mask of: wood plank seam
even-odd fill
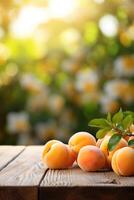
[[[40,180],[38,185],[37,188],[37,192],[38,200],[40,200],[40,190],[41,184],[46,175],[49,170],[49,168],[47,168],[44,173],[42,177],[41,176],[41,180]]]
[[[40,159],[42,151],[42,147],[38,146],[28,146],[22,151],[21,152],[14,160],[7,165],[8,166],[1,171],[0,172],[0,200],[9,200],[7,199],[15,200],[19,199],[19,198],[25,200],[31,199],[32,200],[38,200],[39,194],[39,186],[45,176],[47,168],[46,169]]]
[[[1,171],[5,168],[18,157],[19,157],[19,156],[26,148],[25,146],[24,149],[23,149],[10,160],[4,165],[3,165],[1,169],[0,167],[0,171]]]
[[[44,173],[43,176],[42,176],[40,181],[39,182],[38,186],[39,188],[41,184],[47,173],[49,169],[50,168],[47,168]]]
[[[28,146],[19,157],[12,162],[5,168],[0,172],[0,185],[3,186],[13,186],[13,185],[17,187],[18,186],[38,186],[41,179],[45,172],[45,170],[48,168],[44,168],[43,164],[41,161],[41,155],[43,147],[41,146]]]

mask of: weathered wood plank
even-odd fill
[[[59,186],[82,186],[114,186],[118,187],[120,186],[124,187],[129,186],[133,186],[134,188],[134,177],[120,177],[115,174],[116,173],[110,172],[85,172],[80,169],[76,167],[75,168],[67,170],[48,170],[45,177],[42,181],[41,186],[48,186],[46,187]]]
[[[75,199],[80,200],[102,200],[107,199],[122,200],[122,198],[126,200],[133,200],[134,198],[134,177],[119,177],[112,172],[93,172],[95,173],[84,172],[81,170],[75,167],[75,168],[68,170],[48,170],[45,177],[44,178],[41,183],[40,192],[40,200],[47,198],[49,200],[55,200],[59,199],[66,200],[71,199],[71,200]]]
[[[19,200],[17,199],[26,200],[37,200],[38,198],[38,187],[44,175],[47,168],[45,168],[41,162],[41,155],[43,148],[43,146],[30,146],[25,149],[21,154],[6,167],[0,172],[0,200]]]
[[[107,199],[112,200],[134,200],[134,177],[120,177],[116,176],[113,172],[96,172],[92,173],[84,172],[75,166],[73,169],[65,170],[48,170],[41,162],[41,154],[44,146],[32,146],[24,148],[24,147],[20,150],[10,149],[8,145],[7,149],[3,147],[3,151],[0,146],[0,164],[1,168],[0,175],[0,200],[37,200],[37,199],[44,200],[44,199],[51,200],[60,200],[58,199],[67,200],[103,200]]]
[[[23,151],[25,147],[23,146],[16,146],[18,147],[14,146],[0,146],[0,170],[1,170],[7,165],[14,159]]]
[[[41,155],[43,148],[42,146],[29,146],[12,162],[0,172],[0,186],[34,186],[38,185],[42,177],[45,172],[45,169],[42,163],[41,162]]]

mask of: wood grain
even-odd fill
[[[0,149],[0,200],[46,200],[44,199],[51,200],[108,200],[134,200],[134,177],[119,177],[112,172],[93,172],[95,173],[84,172],[75,165],[72,169],[64,170],[49,170],[43,165],[41,161],[41,157],[43,146],[37,146],[21,147],[1,146]]]
[[[14,146],[0,146],[0,170],[1,170],[13,160],[23,151],[25,147],[23,146],[16,146],[18,147]]]
[[[115,187],[113,186],[120,187],[133,186],[134,188],[134,177],[120,177],[115,174],[116,173],[110,172],[85,172],[80,169],[76,167],[75,168],[67,170],[48,170],[45,177],[42,181],[41,186],[48,187],[57,186],[55,187],[62,186],[85,186],[110,186]]]
[[[0,172],[0,186],[34,186],[38,185],[40,181],[46,170],[41,162],[41,155],[43,148],[42,146],[29,146],[14,160],[12,161],[14,162],[9,163],[9,165]]]
[[[75,168],[68,170],[48,170],[46,174],[46,175],[42,181],[40,189],[40,200],[47,198],[49,200],[56,200],[60,199],[65,200],[112,200],[123,200],[121,199],[129,200],[133,200],[134,198],[134,177],[120,177],[116,176],[113,172],[93,172],[95,173],[84,172],[81,170],[75,167]]]
[[[25,149],[22,153],[0,172],[0,200],[38,200],[38,195],[39,197],[38,190],[39,192],[38,187],[44,175],[47,168],[45,168],[41,162],[41,155],[43,148],[42,146],[30,146]]]

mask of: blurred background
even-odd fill
[[[82,130],[89,131],[94,134],[93,130],[89,129],[88,122],[91,118],[103,116],[108,112],[116,112],[120,107],[134,111],[134,0],[1,0],[0,3],[0,144],[43,144],[48,140],[54,138],[59,139],[66,142],[69,137],[74,133]]]

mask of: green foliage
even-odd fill
[[[128,115],[123,119],[122,123],[123,127],[125,130],[128,129],[133,122],[134,120],[133,115]]]
[[[120,109],[118,113],[117,113],[113,116],[112,121],[114,124],[119,124],[123,119],[123,113],[121,109]]]
[[[112,117],[110,112],[108,112],[107,116],[107,120],[110,124],[112,121]]]
[[[101,129],[97,131],[96,136],[99,140],[100,139],[104,138],[104,137],[108,132],[109,131],[112,129],[110,127],[108,128]]]
[[[134,147],[134,139],[133,139],[128,142],[128,146],[133,147]]]
[[[115,135],[112,135],[109,141],[108,146],[109,151],[115,150],[114,149],[119,142],[121,140],[122,136],[118,134],[113,134]]]
[[[0,144],[14,144],[21,143],[21,140],[31,144],[40,144],[45,142],[49,134],[56,138],[67,141],[67,138],[72,134],[81,130],[87,130],[87,125],[88,121],[94,118],[89,124],[89,132],[95,134],[96,130],[92,127],[99,128],[96,137],[100,138],[104,137],[106,133],[112,130],[117,133],[123,135],[129,134],[129,127],[134,118],[134,97],[133,93],[134,89],[134,79],[133,75],[134,65],[134,49],[133,26],[134,17],[132,11],[133,2],[129,0],[127,5],[124,1],[117,1],[113,0],[100,2],[99,4],[95,1],[89,1],[77,0],[75,8],[70,5],[74,1],[67,1],[68,6],[62,10],[63,0],[60,6],[56,6],[55,1],[52,1],[52,8],[55,12],[49,12],[49,0],[33,0],[27,0],[21,1],[12,0],[8,1],[1,1],[0,6],[1,15],[0,22],[0,114],[1,118],[0,123]],[[17,119],[9,126],[8,118],[16,113],[21,115],[21,112],[25,112],[28,116],[24,123],[20,122],[17,125]],[[24,134],[20,134],[19,130],[12,132],[12,127],[20,128],[20,125],[28,123],[30,128],[28,132]],[[110,15],[113,19],[113,24],[116,34],[108,35],[107,22],[108,24]],[[65,13],[70,6],[71,12],[65,17],[58,17],[50,16],[65,9]],[[106,25],[101,26],[103,16],[106,20]],[[120,107],[128,111],[120,111],[114,115]],[[23,75],[28,76],[28,79],[23,78]],[[106,119],[104,118],[106,113],[108,113]],[[79,10],[83,10],[80,15]],[[42,13],[48,9],[48,12]]]
[[[105,118],[101,118],[99,119],[94,119],[89,122],[89,126],[100,128],[106,128],[111,127],[108,121],[109,120],[103,119]]]
[[[89,126],[97,128],[99,128],[99,129],[96,134],[96,137],[99,139],[103,138],[106,135],[109,130],[113,131],[114,135],[112,135],[109,141],[108,145],[108,149],[111,151],[114,149],[122,137],[126,135],[130,135],[130,131],[129,129],[131,125],[132,125],[134,121],[134,117],[133,112],[127,111],[123,112],[121,108],[119,111],[112,116],[111,113],[108,113],[106,119],[104,118],[97,119],[93,119],[89,122]],[[133,142],[132,140],[129,144],[130,146],[132,145],[133,147]]]

